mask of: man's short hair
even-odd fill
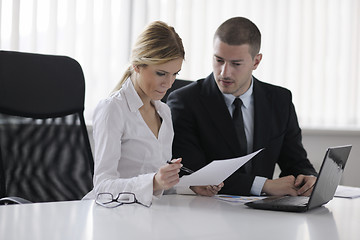
[[[218,37],[221,41],[229,45],[236,45],[249,44],[250,48],[250,53],[254,58],[258,54],[260,50],[261,40],[261,34],[259,30],[255,24],[248,19],[243,17],[235,17],[229,19],[220,25],[216,31],[214,37],[214,41]]]

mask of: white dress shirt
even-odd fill
[[[93,123],[93,133],[95,146],[94,155],[94,189],[85,196],[84,199],[90,198],[94,199],[96,194],[105,192],[112,193],[115,197],[121,192],[130,192],[134,193],[138,201],[149,206],[151,204],[153,193],[153,179],[155,174],[161,166],[165,164],[167,160],[171,160],[172,154],[172,143],[174,134],[172,125],[171,114],[169,107],[160,101],[154,101],[153,103],[157,112],[162,119],[160,130],[157,139],[146,123],[139,112],[139,108],[143,105],[142,101],[136,91],[131,80],[127,79],[120,90],[116,92],[109,97],[99,102],[94,112]],[[164,193],[160,191],[154,194],[156,196],[160,196]]]

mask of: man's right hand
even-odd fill
[[[293,196],[297,196],[297,189],[295,186],[295,177],[291,175],[289,176],[283,177],[276,179],[273,180],[269,179],[266,180],[262,190],[262,192],[267,194],[268,195],[281,196],[288,195]]]

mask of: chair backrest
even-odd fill
[[[24,198],[33,202],[41,202],[71,200],[81,199],[86,193],[92,189],[93,157],[83,114],[84,108],[85,86],[84,76],[81,67],[78,62],[70,57],[5,51],[0,51],[0,198],[11,196]]]
[[[165,95],[161,100],[162,101],[165,103],[166,103],[168,95],[173,91],[177,89],[187,85],[193,82],[193,81],[188,80],[176,79],[173,84],[171,88],[169,89]]]

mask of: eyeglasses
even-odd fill
[[[116,198],[113,197],[113,194],[109,193],[99,193],[96,198],[95,201],[98,205],[108,208],[114,208],[124,204],[128,204],[137,203],[141,205],[146,207],[150,207],[150,204],[149,206],[141,203],[138,201],[137,200],[134,193],[128,192],[122,192],[118,194]]]

